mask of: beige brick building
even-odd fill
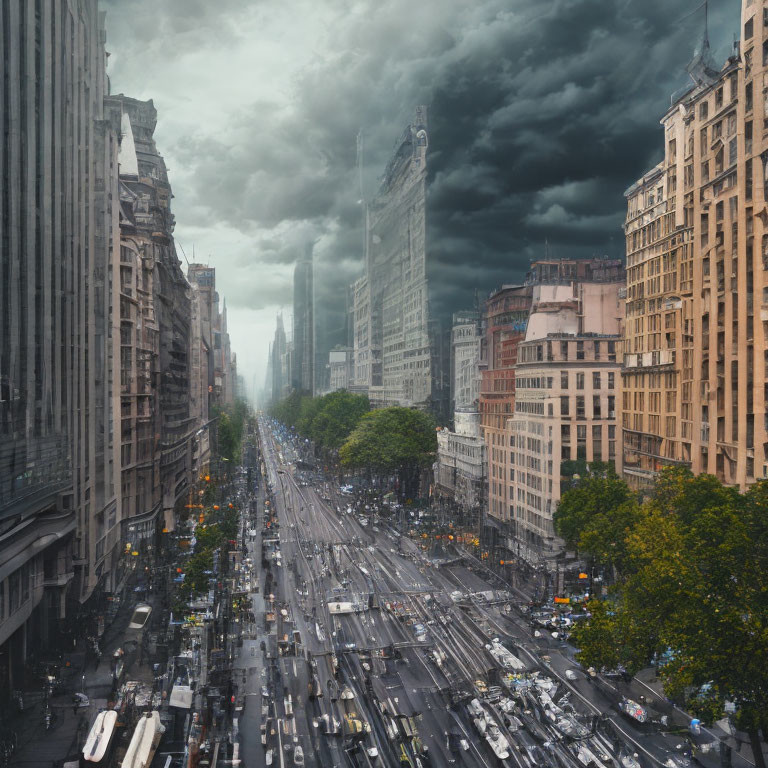
[[[627,479],[634,487],[649,488],[661,466],[680,463],[743,488],[768,473],[765,409],[768,359],[766,340],[768,317],[768,212],[766,208],[765,153],[768,148],[768,3],[743,0],[741,21],[742,41],[720,71],[713,70],[702,55],[691,64],[692,86],[675,100],[663,118],[665,159],[627,191],[627,296],[624,341],[623,391],[620,408],[623,443],[621,466]]]

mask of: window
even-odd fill
[[[561,416],[569,416],[569,396],[561,396],[560,399],[561,404],[560,411]]]
[[[584,396],[576,396],[576,415],[577,419],[585,419],[585,400]]]
[[[594,359],[596,360],[600,360],[600,342],[595,340],[594,345]]]
[[[753,107],[753,84],[751,81],[745,85],[745,111],[748,112],[752,111]]]
[[[593,418],[598,419],[602,418],[601,415],[601,399],[599,395],[593,395]]]
[[[598,391],[601,387],[601,372],[593,372],[593,389]]]
[[[568,358],[568,342],[563,341],[562,343],[561,341],[561,356],[563,360],[567,360]]]
[[[701,120],[706,120],[708,117],[708,104],[705,100],[700,104],[699,111],[699,115]]]
[[[584,373],[576,372],[576,389],[580,390],[584,390],[585,378]]]
[[[723,87],[721,87],[716,91],[715,100],[715,108],[720,109],[723,104]]]
[[[578,341],[577,345],[576,360],[584,360],[584,341]]]
[[[752,38],[754,33],[754,16],[745,23],[744,28],[744,40],[748,40]]]
[[[568,371],[561,371],[561,389],[566,390],[569,388]]]

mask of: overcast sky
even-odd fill
[[[522,278],[531,259],[543,256],[545,240],[552,256],[623,255],[624,190],[662,156],[661,118],[672,92],[686,83],[685,67],[703,36],[700,0],[237,0],[101,0],[106,12],[111,91],[154,101],[158,111],[157,144],[169,167],[178,242],[189,257],[216,266],[217,288],[227,302],[233,347],[248,385],[262,386],[277,310],[291,311],[293,262],[314,239],[321,333],[327,337],[340,327],[345,285],[360,274],[363,237],[355,137],[361,128],[365,137],[365,187],[369,195],[415,104],[429,105],[430,137],[428,212],[428,251],[434,312],[442,316],[473,305],[473,295]],[[738,31],[740,0],[710,0],[710,34],[715,63],[720,67]]]

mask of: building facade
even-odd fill
[[[292,386],[298,391],[313,395],[315,388],[315,346],[313,261],[312,246],[309,245],[304,256],[296,265],[294,271],[293,298],[293,339]]]
[[[344,390],[348,389],[352,378],[353,362],[353,350],[348,347],[338,347],[329,353],[329,367],[330,391]]]
[[[4,3],[0,24],[3,43],[0,59],[0,115],[5,139],[0,145],[0,425],[0,689],[6,693],[15,687],[28,652],[55,642],[72,629],[79,602],[88,600],[98,584],[111,590],[119,547],[118,491],[114,483],[115,448],[109,428],[115,406],[109,333],[110,281],[118,254],[116,221],[118,128],[104,111],[105,76],[105,33],[95,0],[76,0],[70,3],[47,3],[36,10],[35,4],[19,2]]]
[[[435,499],[449,501],[452,510],[457,514],[460,522],[475,526],[484,511],[486,502],[487,475],[486,446],[480,431],[480,416],[477,410],[456,410],[454,416],[454,430],[439,429],[437,433],[437,459],[434,470],[435,478]]]
[[[451,414],[457,410],[476,409],[478,404],[480,377],[479,369],[482,341],[479,313],[472,311],[453,314],[450,347],[450,393]]]
[[[291,392],[291,365],[292,351],[287,341],[283,323],[282,314],[277,314],[276,327],[274,338],[270,350],[271,368],[272,372],[271,391],[272,402],[276,403],[285,398]]]
[[[626,247],[627,251],[627,287],[621,427],[623,435],[622,468],[625,477],[633,486],[647,491],[663,465],[683,464],[698,472],[710,472],[727,484],[744,488],[768,474],[768,426],[765,415],[768,380],[768,279],[768,217],[766,213],[765,159],[768,145],[763,129],[768,101],[765,84],[768,73],[768,32],[765,3],[743,0],[741,12],[742,39],[721,69],[715,71],[706,58],[707,47],[690,65],[691,86],[676,97],[661,121],[664,129],[664,160],[627,191]]]
[[[507,474],[509,449],[507,444],[506,421],[514,413],[515,383],[515,371],[518,344],[524,339],[532,298],[531,286],[505,286],[492,294],[486,302],[484,317],[483,359],[481,363],[481,386],[479,396],[479,405],[481,433],[486,444],[488,469],[487,520],[492,526],[509,522],[508,478]]]
[[[509,486],[509,531],[514,540],[513,553],[533,563],[557,554],[561,550],[551,521],[560,498],[562,477],[575,474],[573,467],[592,461],[614,462],[616,458],[617,430],[616,402],[620,378],[620,315],[623,308],[622,284],[617,281],[602,283],[547,284],[534,286],[533,304],[524,341],[519,344],[516,370],[514,414],[506,423],[509,464],[507,470]]]
[[[354,286],[354,331],[355,369],[354,390],[367,392],[374,407],[393,405],[432,408],[434,370],[432,363],[426,259],[425,212],[427,133],[426,107],[418,107],[411,123],[404,131],[388,164],[379,190],[367,207],[366,234],[366,273]]]

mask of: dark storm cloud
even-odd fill
[[[454,306],[466,305],[474,285],[487,292],[496,285],[501,270],[509,283],[523,276],[531,257],[543,257],[547,241],[551,256],[623,255],[622,223],[625,213],[624,189],[662,157],[663,137],[658,121],[669,104],[670,93],[686,82],[685,68],[702,36],[703,20],[700,13],[675,23],[698,4],[652,0],[619,3],[614,0],[563,0],[544,4],[518,1],[502,30],[492,21],[493,34],[477,36],[486,43],[444,68],[436,82],[430,112],[432,148],[429,208],[429,243],[435,258],[432,271],[437,307],[444,315]],[[739,3],[725,0],[711,9],[711,34],[721,57],[726,56],[729,33],[738,27]],[[445,269],[468,260],[478,264],[471,277],[462,270]]]
[[[219,276],[230,304],[279,306],[290,300],[292,263],[306,242],[315,242],[318,331],[324,345],[340,341],[346,285],[362,270],[362,206],[356,162],[356,133],[362,127],[365,139],[364,190],[370,198],[394,144],[416,104],[428,103],[430,122],[428,240],[433,308],[443,317],[472,304],[475,288],[484,293],[522,278],[530,260],[548,254],[559,257],[623,254],[624,189],[662,157],[662,134],[659,124],[672,92],[686,83],[685,67],[701,39],[703,20],[698,0],[442,0],[415,3],[410,0],[296,0],[251,2],[247,0],[110,0],[107,24],[117,87],[157,102],[164,151],[170,162],[179,230],[193,226],[196,240],[210,230],[208,247],[219,252]],[[739,0],[710,2],[710,32],[717,66],[723,62],[739,20]]]

